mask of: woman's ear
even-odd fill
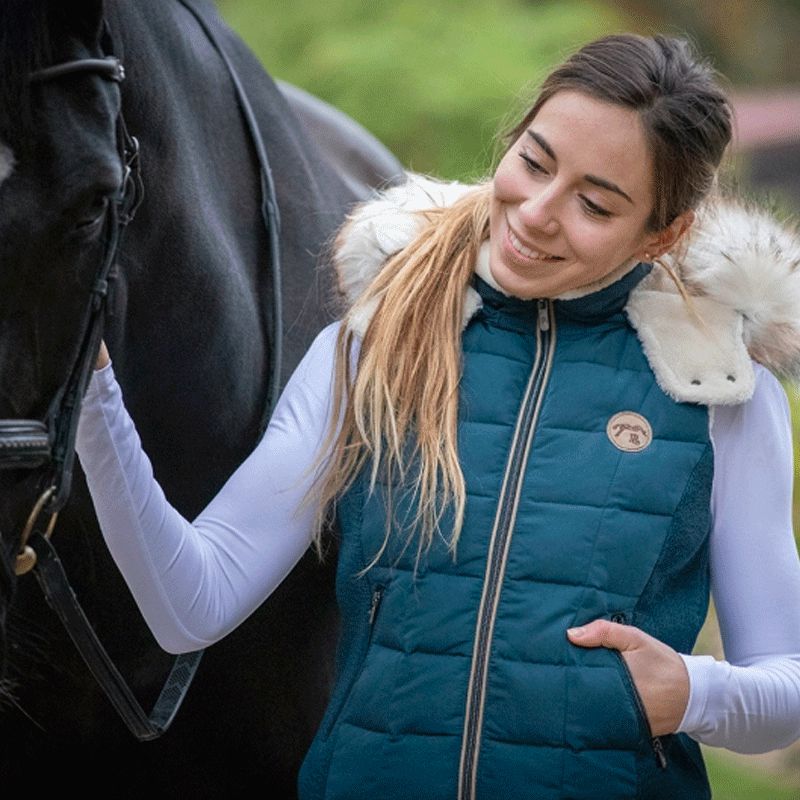
[[[653,235],[646,243],[644,249],[644,260],[650,261],[655,258],[659,257],[673,248],[676,244],[686,233],[694,222],[696,216],[694,210],[687,210],[676,217],[670,225]]]

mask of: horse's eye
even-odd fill
[[[107,195],[102,193],[97,193],[89,206],[85,208],[75,225],[75,229],[79,231],[85,231],[98,224],[103,218],[108,205],[109,199]]]

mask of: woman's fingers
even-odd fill
[[[689,678],[684,661],[674,649],[636,627],[603,619],[598,619],[579,628],[568,630],[569,639],[574,644],[586,647],[605,647],[619,650],[629,669],[646,710],[647,716],[654,736],[675,732],[682,721],[689,699]]]

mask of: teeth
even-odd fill
[[[558,260],[560,257],[544,253],[525,246],[514,234],[509,227],[508,231],[510,240],[515,250],[522,255],[528,258],[543,260]]]

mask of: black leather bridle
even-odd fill
[[[79,347],[65,383],[60,387],[50,405],[45,420],[0,420],[0,468],[37,468],[49,463],[50,471],[45,490],[38,499],[22,533],[15,568],[16,575],[24,574],[34,567],[38,555],[28,542],[34,527],[43,516],[50,516],[45,535],[49,540],[58,513],[69,497],[75,456],[74,445],[81,404],[99,349],[106,309],[111,300],[116,269],[116,256],[124,229],[132,220],[143,198],[143,186],[139,166],[139,143],[128,132],[121,111],[116,121],[118,146],[123,175],[117,194],[109,200],[105,222],[105,248],[90,293],[90,298],[81,321]],[[81,73],[96,74],[107,80],[120,83],[124,80],[124,69],[118,58],[110,56],[75,60],[38,70],[30,75],[30,83],[38,84]]]
[[[168,728],[187,691],[203,651],[179,656],[175,661],[158,699],[148,716],[98,638],[77,599],[50,538],[59,512],[69,498],[75,455],[74,445],[82,400],[98,354],[106,312],[112,304],[117,255],[124,230],[133,219],[144,195],[138,140],[129,134],[121,110],[116,121],[117,146],[122,168],[122,178],[116,195],[109,198],[104,225],[105,246],[90,292],[90,298],[81,321],[79,346],[65,382],[57,392],[49,407],[45,420],[0,420],[0,468],[12,469],[50,467],[44,489],[34,506],[22,531],[14,571],[19,576],[33,570],[49,604],[55,611],[93,675],[131,732],[140,740],[156,739]],[[120,84],[125,76],[122,61],[110,54],[100,58],[86,58],[61,63],[33,72],[28,78],[33,85],[53,81],[66,76],[89,73]],[[103,43],[105,52],[111,52],[111,36],[104,26]],[[35,527],[46,517],[50,517],[43,532]]]
[[[40,484],[46,487],[35,503],[21,534],[14,570],[18,576],[33,570],[45,595],[109,700],[137,739],[150,740],[159,737],[171,724],[194,676],[203,651],[178,655],[150,715],[145,712],[106,652],[76,598],[51,540],[58,513],[69,498],[75,455],[74,445],[81,405],[99,350],[105,316],[113,302],[113,286],[117,274],[116,258],[124,230],[133,219],[144,196],[138,140],[129,134],[121,110],[116,120],[117,144],[123,175],[117,194],[110,200],[106,211],[104,252],[90,292],[90,299],[81,322],[79,347],[67,378],[50,404],[45,420],[0,420],[0,469],[32,469],[49,465],[48,478]],[[282,342],[281,279],[279,240],[280,220],[271,169],[252,109],[231,61],[202,13],[188,0],[179,0],[206,33],[228,70],[260,167],[262,198],[262,218],[268,235],[272,282],[272,354],[268,398],[258,431],[263,434],[277,398],[280,384]],[[77,59],[37,70],[29,76],[30,83],[44,83],[70,75],[89,73],[120,84],[126,78],[122,63],[114,54],[112,38],[104,20],[101,44],[105,57]],[[48,516],[44,532],[38,530]]]

